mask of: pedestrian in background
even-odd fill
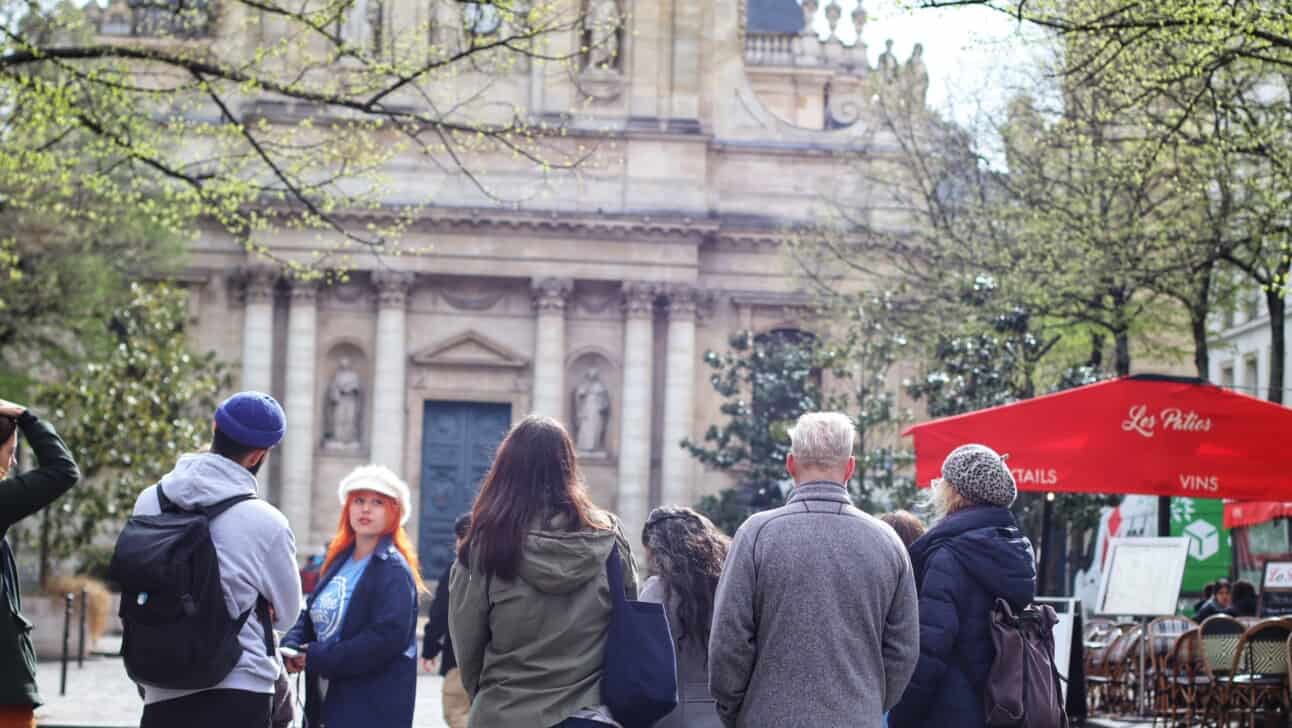
[[[23,406],[0,400],[0,593],[7,613],[0,620],[0,726],[22,728],[35,725],[34,709],[42,703],[35,682],[36,660],[30,637],[31,624],[23,615],[16,564],[6,537],[12,525],[44,508],[74,486],[80,478],[79,470],[67,447],[50,424],[40,420]],[[16,456],[19,430],[31,447],[37,463],[35,470],[20,474],[16,470]]]
[[[612,605],[606,561],[615,548],[623,567],[626,597],[636,599],[637,585],[630,548],[617,518],[593,506],[581,481],[573,443],[564,428],[552,418],[531,415],[515,425],[499,447],[473,508],[470,532],[451,573],[449,626],[463,684],[472,701],[468,725],[472,728],[602,728],[616,724],[601,699],[601,680]]]
[[[1231,585],[1228,579],[1220,578],[1213,583],[1212,596],[1199,609],[1195,616],[1195,620],[1200,623],[1210,617],[1224,613],[1231,607]]]
[[[983,445],[966,445],[953,450],[942,464],[942,477],[934,482],[930,496],[936,524],[912,545],[911,556],[919,586],[919,662],[904,695],[888,716],[891,728],[914,728],[928,726],[986,727],[983,694],[988,674],[995,657],[990,621],[996,598],[1004,598],[1017,613],[1035,598],[1035,560],[1031,546],[1008,509],[1018,495],[1014,479],[1002,457]]]
[[[298,655],[289,653],[286,660],[289,672],[306,671],[305,721],[308,728],[407,728],[413,722],[417,672],[416,628],[418,592],[425,591],[416,553],[403,527],[410,515],[409,487],[389,469],[379,465],[359,466],[342,480],[337,491],[342,508],[337,530],[324,561],[321,580],[293,629],[283,638],[283,644]]]
[[[916,662],[918,642],[915,582],[908,553],[891,528],[853,507],[846,485],[855,471],[853,420],[841,413],[808,413],[789,431],[792,444],[786,467],[795,485],[785,506],[753,515],[739,528],[730,549],[717,590],[709,649],[709,678],[719,714],[728,728],[782,728],[786,726],[839,726],[879,728],[885,712],[900,698]]]
[[[641,600],[664,604],[674,644],[677,669],[678,707],[657,724],[654,728],[721,728],[722,724],[709,689],[707,658],[715,593],[729,546],[729,539],[706,517],[687,507],[660,507],[651,512],[643,529],[642,540],[648,576],[641,587]]]
[[[439,579],[429,612],[429,617],[424,629],[423,644],[423,670],[428,672],[435,668],[437,661],[440,674],[443,678],[441,700],[443,718],[449,728],[466,728],[470,707],[470,701],[464,689],[456,659],[448,624],[449,602],[449,586],[453,560],[449,561]],[[470,513],[460,514],[454,524],[455,539],[454,560],[462,547],[469,531],[471,519]]]
[[[882,514],[879,519],[894,529],[900,539],[909,551],[912,544],[926,533],[927,529],[924,523],[918,516],[906,510],[898,510],[893,512]]]
[[[1231,594],[1231,603],[1225,613],[1234,617],[1258,617],[1258,593],[1256,588],[1250,581],[1239,580],[1232,583]]]

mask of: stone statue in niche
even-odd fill
[[[362,385],[359,373],[353,369],[351,361],[348,357],[342,357],[327,390],[324,446],[334,449],[357,449],[360,445],[360,440],[362,409]]]
[[[601,380],[599,369],[593,367],[585,373],[583,382],[578,385],[574,393],[574,403],[575,440],[577,450],[581,452],[602,452],[605,448],[605,432],[609,417],[611,403],[608,389]]]
[[[589,42],[587,66],[588,70],[616,72],[618,68],[618,59],[620,52],[619,34],[622,19],[617,0],[592,0],[588,19],[589,27]]]
[[[916,108],[921,108],[925,106],[929,83],[929,74],[922,58],[923,52],[923,47],[921,43],[916,43],[913,47],[912,54],[903,69],[903,79],[906,89],[907,97]]]

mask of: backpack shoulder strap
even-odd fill
[[[606,567],[609,588],[611,593],[612,605],[616,611],[624,608],[627,600],[623,579],[623,569],[618,550],[617,538],[607,558]]]
[[[235,505],[242,502],[255,499],[258,497],[253,493],[234,496],[204,507],[200,509],[209,520],[213,520]]]
[[[172,512],[183,512],[181,508],[168,498],[165,494],[161,483],[157,482],[155,489],[160,509],[163,513]]]

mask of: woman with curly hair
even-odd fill
[[[649,576],[642,586],[641,600],[664,603],[675,644],[679,701],[677,708],[657,724],[655,728],[723,728],[709,689],[707,655],[715,592],[728,551],[729,539],[704,516],[687,507],[661,507],[652,511],[643,529],[642,539]]]

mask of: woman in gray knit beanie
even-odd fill
[[[934,482],[930,496],[937,524],[911,546],[910,553],[919,588],[920,656],[914,676],[888,720],[891,728],[952,725],[962,728],[985,728],[983,687],[995,653],[992,643],[990,617],[996,598],[1006,599],[1016,611],[1031,602],[1035,595],[1035,564],[1031,545],[1018,528],[1009,508],[1017,496],[1017,487],[1004,458],[986,445],[970,444],[956,448],[943,462],[942,477]]]
[[[941,469],[942,477],[932,485],[931,496],[935,520],[939,520],[960,509],[977,505],[986,505],[1010,508],[1018,495],[1014,477],[1005,461],[1007,457],[1000,455],[987,446],[979,444],[967,444],[956,448],[945,459]]]

